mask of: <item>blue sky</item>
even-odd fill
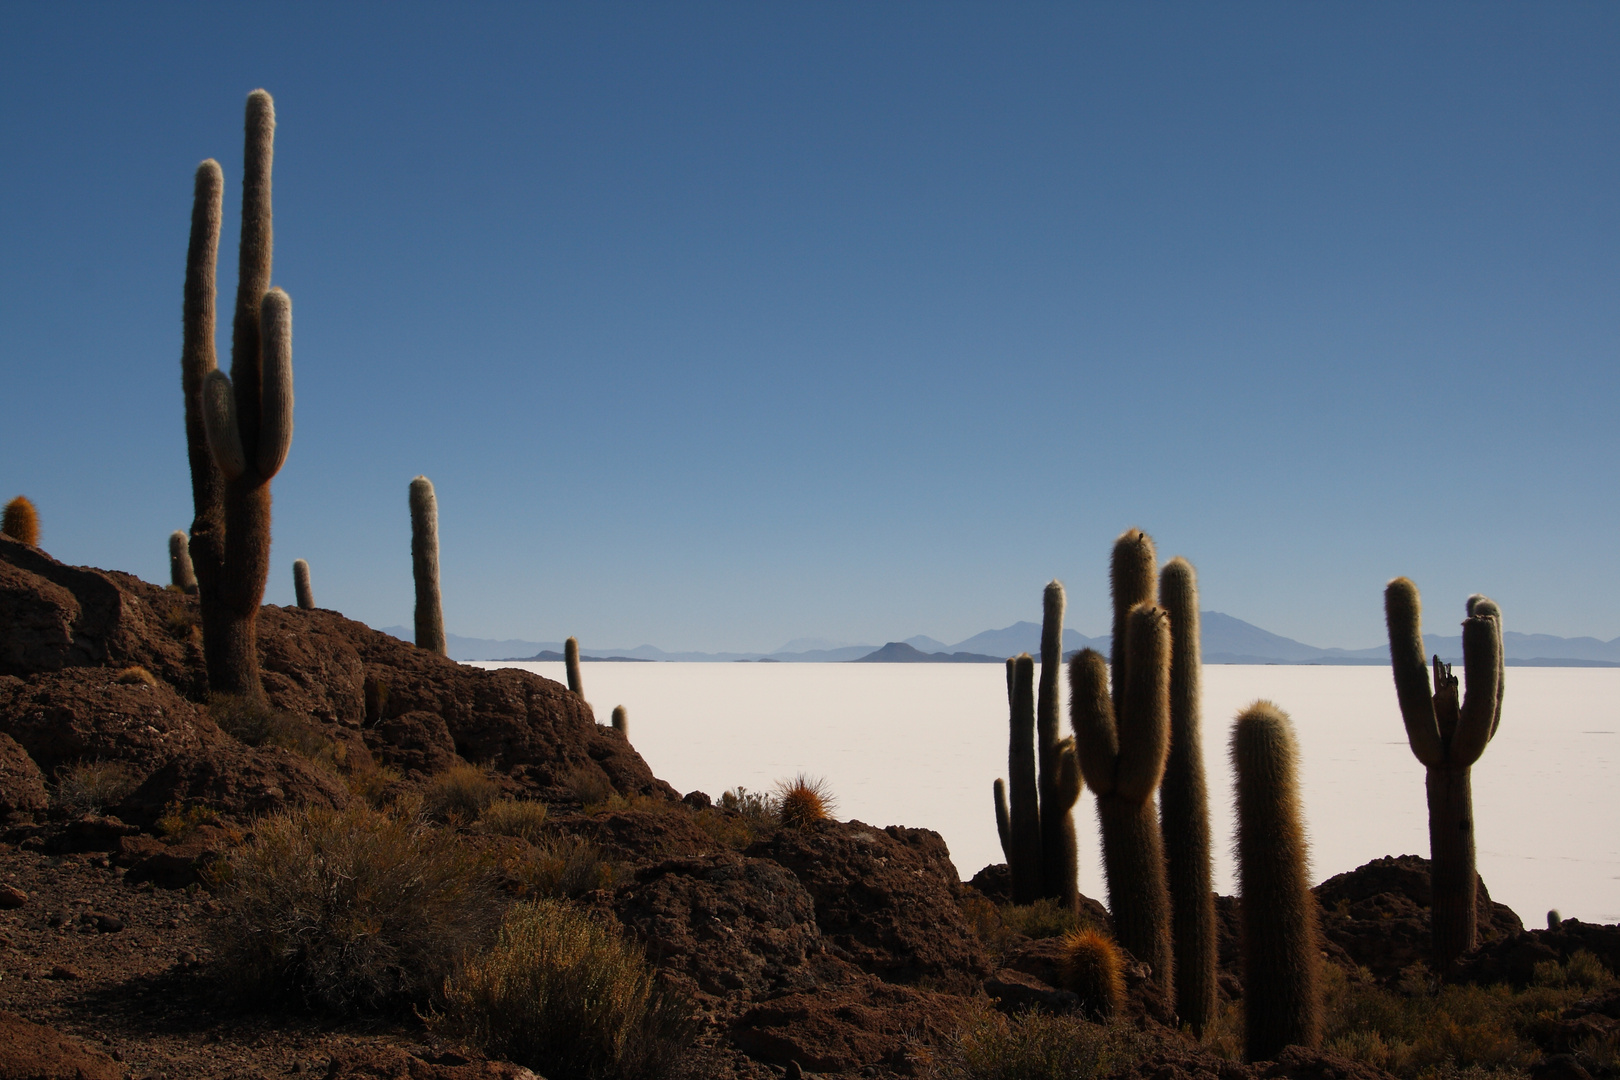
[[[1068,583],[1071,627],[1092,635],[1107,627],[1106,559],[1113,536],[1135,524],[1199,566],[1205,605],[1319,646],[1365,647],[1382,640],[1381,585],[1398,572],[1419,582],[1434,630],[1451,633],[1470,591],[1495,594],[1511,630],[1620,636],[1615,407],[1620,355],[1620,9],[1612,5],[746,5],[4,5],[0,16],[0,499],[24,491],[39,505],[45,548],[62,559],[166,579],[165,536],[191,520],[178,369],[181,288],[193,167],[216,156],[228,180],[221,306],[232,296],[244,95],[262,85],[277,98],[275,281],[293,296],[297,433],[275,487],[272,603],[291,603],[291,560],[311,561],[317,601],[378,626],[411,621],[407,483],[424,472],[439,489],[447,627],[456,634],[678,649],[770,649],[800,635],[876,643],[922,632],[948,642],[1037,614],[1046,579]]]

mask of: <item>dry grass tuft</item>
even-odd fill
[[[330,738],[314,723],[296,715],[271,708],[250,698],[233,695],[215,694],[210,696],[208,710],[211,717],[221,729],[251,747],[272,746],[284,748],[334,772],[340,772],[346,763],[346,747]]]
[[[617,866],[595,843],[582,837],[565,835],[532,840],[528,854],[502,867],[515,884],[518,895],[527,898],[576,898],[593,891],[612,887],[619,875]]]
[[[634,1079],[664,1077],[677,1070],[696,1032],[687,1005],[659,988],[640,947],[625,940],[617,924],[559,900],[517,904],[507,913],[494,948],[467,963],[446,985],[444,1011],[432,1021],[435,1028],[488,1054],[521,1063],[555,1080]]]
[[[142,684],[156,687],[157,679],[144,667],[137,665],[132,665],[121,670],[115,679],[115,683],[130,685]]]
[[[95,760],[78,763],[65,767],[58,772],[52,800],[55,806],[73,816],[102,811],[119,803],[139,786],[140,776],[127,765],[117,762]]]
[[[475,820],[500,794],[500,786],[489,770],[463,762],[433,777],[423,792],[423,812],[435,820],[458,824],[468,824]]]
[[[801,828],[810,824],[831,819],[835,801],[825,780],[801,773],[792,780],[779,782],[774,800],[777,819],[785,828]]]
[[[1087,1080],[1110,1075],[1129,1062],[1143,1056],[1149,1049],[1147,1039],[1125,1023],[1095,1024],[1072,1014],[1056,1016],[1035,1010],[1010,1018],[994,1010],[987,1002],[979,1002],[975,1016],[944,1045],[924,1055],[919,1072],[927,1080]]]
[[[247,992],[292,997],[320,1009],[352,1014],[430,1004],[455,966],[488,942],[498,919],[492,869],[451,832],[356,805],[342,811],[313,807],[260,821],[251,840],[210,871],[209,878],[226,911],[213,925],[220,970]]]
[[[515,837],[534,842],[539,841],[548,816],[548,807],[543,803],[527,800],[497,799],[484,807],[478,817],[477,826],[479,831],[500,835]]]

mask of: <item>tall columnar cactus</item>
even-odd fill
[[[0,518],[0,533],[26,545],[38,547],[39,539],[39,528],[37,511],[31,501],[24,496],[18,495],[6,504]]]
[[[1110,909],[1118,942],[1152,969],[1153,978],[1168,995],[1174,988],[1174,965],[1170,931],[1170,908],[1162,844],[1154,796],[1164,771],[1169,742],[1170,628],[1167,613],[1153,603],[1155,559],[1151,539],[1132,529],[1116,540],[1112,563],[1115,639],[1112,678],[1116,692],[1109,694],[1109,669],[1100,655],[1088,648],[1070,662],[1071,718],[1080,771],[1097,798]]]
[[[1468,599],[1462,630],[1465,692],[1459,704],[1458,681],[1435,656],[1432,696],[1421,631],[1421,606],[1417,586],[1402,576],[1386,586],[1385,605],[1394,680],[1411,750],[1425,767],[1431,853],[1433,943],[1437,969],[1443,972],[1477,943],[1475,840],[1471,796],[1471,768],[1495,734],[1500,721],[1504,676],[1500,610],[1494,602],[1478,594]]]
[[[565,641],[564,654],[566,677],[570,691],[583,698],[583,686],[580,665],[578,640],[571,636]]]
[[[1033,658],[1026,653],[1007,661],[1009,704],[1009,781],[1008,832],[1013,848],[1007,853],[1014,904],[1030,904],[1042,895],[1043,878],[1037,762],[1035,750],[1035,704]]]
[[[314,610],[314,605],[309,566],[306,560],[298,559],[293,561],[293,571],[296,606],[304,610]]]
[[[285,461],[292,435],[291,303],[284,291],[269,286],[272,248],[271,175],[275,121],[272,98],[261,89],[248,96],[244,166],[242,226],[230,377],[216,368],[203,373],[199,393],[201,418],[212,463],[223,478],[223,558],[211,584],[200,574],[199,583],[215,592],[215,627],[204,622],[205,648],[212,691],[261,698],[256,641],[256,617],[269,574],[271,481]],[[192,339],[191,260],[188,255],[186,377],[189,383],[197,344]],[[196,233],[199,216],[207,231],[210,207],[193,208],[193,254],[218,245],[199,242]],[[205,199],[210,183],[206,162],[198,173],[198,196]],[[194,499],[199,489],[194,467]]]
[[[1170,749],[1160,793],[1160,821],[1165,850],[1171,903],[1175,966],[1176,1008],[1180,1020],[1200,1035],[1215,1015],[1217,976],[1217,945],[1211,871],[1210,830],[1201,742],[1200,694],[1201,670],[1198,591],[1195,570],[1184,558],[1172,559],[1160,573],[1159,600],[1169,616],[1171,635],[1170,690]]]
[[[411,547],[415,588],[415,642],[418,647],[447,656],[440,587],[438,523],[436,495],[433,485],[426,476],[417,476],[410,484],[409,495],[412,529]]]
[[[1243,927],[1246,1056],[1249,1061],[1273,1060],[1286,1045],[1317,1046],[1321,1033],[1320,954],[1317,903],[1309,889],[1307,853],[1298,788],[1295,740],[1288,716],[1269,701],[1257,701],[1237,717],[1232,731],[1230,752],[1235,774],[1238,864]]]
[[[1062,583],[1054,579],[1044,589],[1041,649],[1041,672],[1037,703],[1037,730],[1041,840],[1042,896],[1055,899],[1072,909],[1078,909],[1078,857],[1072,810],[1080,795],[1081,779],[1071,740],[1060,739],[1061,716],[1060,687],[1062,676],[1062,635],[1066,598]]]
[[[169,536],[169,548],[171,575],[171,585],[188,594],[197,594],[198,584],[189,550],[189,538],[183,530],[176,530]]]

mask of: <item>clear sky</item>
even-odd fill
[[[1404,572],[1424,590],[1431,630],[1453,634],[1470,591],[1498,597],[1510,630],[1620,636],[1620,512],[1615,493],[1620,337],[1620,5],[526,4],[0,4],[0,499],[26,492],[40,508],[44,547],[59,558],[167,580],[166,534],[191,522],[179,376],[180,304],[193,168],[216,156],[228,180],[220,307],[231,306],[244,95],[262,85],[277,99],[275,280],[293,296],[297,433],[274,492],[273,603],[292,602],[291,560],[310,560],[317,602],[376,625],[411,622],[407,483],[423,472],[439,489],[446,624],[451,633],[675,649],[770,650],[800,635],[876,643],[920,633],[948,642],[1038,614],[1043,583],[1067,582],[1072,628],[1104,633],[1111,538],[1135,524],[1199,566],[1205,605],[1318,646],[1366,647],[1382,640],[1381,585]]]

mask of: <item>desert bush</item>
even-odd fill
[[[52,801],[56,807],[73,816],[102,811],[120,802],[138,786],[140,778],[129,766],[117,762],[96,760],[76,763],[65,767],[58,773]]]
[[[203,826],[219,826],[223,823],[220,815],[214,808],[199,804],[184,807],[177,803],[169,805],[155,823],[155,832],[169,839],[182,839]]]
[[[121,670],[114,680],[119,684],[157,686],[157,679],[145,668],[138,665],[132,665]]]
[[[272,746],[284,748],[334,772],[346,764],[346,748],[325,735],[318,725],[294,714],[274,709],[250,698],[234,695],[215,694],[210,697],[208,708],[210,716],[221,729],[251,747]]]
[[[586,807],[605,803],[614,797],[616,791],[607,776],[598,769],[579,768],[575,770],[565,779],[564,786],[571,798]]]
[[[1546,961],[1535,964],[1533,971],[1533,983],[1537,986],[1556,988],[1574,988],[1589,990],[1607,987],[1615,981],[1613,976],[1598,957],[1587,950],[1579,949],[1564,962]]]
[[[498,919],[492,868],[469,848],[457,843],[454,833],[357,804],[341,812],[314,806],[260,822],[250,842],[232,852],[208,876],[226,911],[213,925],[221,971],[247,991],[290,996],[322,1009],[353,1013],[429,1003],[455,965],[488,942]]]
[[[831,819],[835,801],[826,782],[819,778],[813,778],[801,773],[792,780],[779,782],[773,801],[777,820],[783,827],[800,828],[812,823]]]
[[[500,785],[488,770],[461,762],[445,772],[433,777],[423,791],[423,813],[435,820],[460,824],[470,823],[500,795]]]
[[[985,896],[971,893],[961,901],[961,909],[969,925],[993,959],[1000,963],[1026,938],[1034,939],[1058,937],[1083,929],[1102,929],[1080,919],[1057,900],[1042,898],[1029,905],[999,904]]]
[[[485,805],[478,817],[477,828],[482,832],[515,837],[533,842],[539,839],[548,815],[547,806],[543,803],[528,800],[498,799]]]
[[[574,898],[595,890],[611,887],[618,876],[616,866],[596,844],[582,837],[565,835],[533,839],[527,856],[507,864],[503,869],[516,884],[519,895],[534,898]]]
[[[514,905],[508,912],[493,948],[468,962],[446,984],[444,1009],[432,1022],[440,1032],[483,1051],[527,1066],[555,1080],[598,1080],[665,1077],[674,1071],[696,1032],[687,1005],[659,987],[640,947],[625,940],[617,923],[559,900],[542,900]]]
[[[399,771],[390,766],[378,766],[373,764],[364,768],[352,768],[345,774],[344,779],[349,791],[375,808],[381,809],[387,805],[401,776]]]
[[[981,1001],[971,1021],[940,1046],[922,1055],[921,1074],[929,1080],[1086,1080],[1109,1075],[1147,1051],[1146,1040],[1126,1023],[1097,1024],[1073,1015],[1052,1015],[1034,1010],[1010,1019]]]

